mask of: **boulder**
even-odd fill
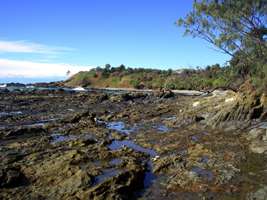
[[[256,128],[251,129],[248,133],[247,133],[245,137],[246,137],[247,140],[252,140],[257,138],[262,135],[266,132],[264,129]]]
[[[267,143],[266,141],[262,141],[256,140],[257,141],[253,141],[250,145],[250,150],[254,153],[262,154],[263,153],[267,152]]]

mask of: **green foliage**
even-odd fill
[[[140,89],[143,88],[156,89],[160,88],[177,89],[209,89],[215,87],[220,87],[227,86],[227,83],[229,83],[233,76],[232,68],[230,66],[222,68],[217,64],[215,65],[209,66],[205,69],[197,69],[199,70],[191,69],[185,70],[180,74],[176,74],[171,70],[159,70],[149,69],[139,68],[141,69],[126,68],[121,66],[117,67],[109,67],[93,69],[88,72],[81,72],[77,74],[68,81],[69,85],[79,85],[86,86],[90,85],[95,86],[99,85],[101,87],[109,86],[112,87],[131,87]]]
[[[136,79],[134,79],[130,81],[130,85],[134,88],[138,89],[140,84],[140,81]]]
[[[111,82],[112,85],[114,86],[118,85],[119,81],[120,83],[120,78],[118,77],[112,77]]]
[[[254,62],[258,59],[267,57],[267,46],[266,41],[267,29],[266,25],[267,17],[266,18],[267,10],[267,0],[201,0],[194,2],[194,8],[183,20],[182,18],[178,20],[177,24],[185,28],[185,34],[195,37],[199,37],[214,45],[224,52],[233,56],[237,53],[241,56],[243,61],[250,64]]]
[[[191,35],[194,37],[199,37],[214,45],[225,53],[230,54],[232,58],[228,67],[221,70],[219,66],[209,66],[206,68],[204,77],[200,74],[196,77],[194,76],[189,80],[191,87],[201,87],[205,86],[210,87],[217,87],[232,86],[237,87],[250,78],[254,84],[258,89],[266,87],[267,77],[266,79],[267,47],[267,0],[195,0],[194,3],[193,10],[187,14],[187,16],[178,20],[177,24],[185,28],[185,35]]]
[[[91,84],[90,78],[94,77],[95,72],[90,71],[88,72],[82,72],[84,71],[80,72],[75,75],[68,80],[67,81],[67,85],[83,86],[87,86]]]
[[[212,82],[212,86],[215,88],[220,87],[226,87],[228,85],[228,81],[223,77],[220,77],[216,79]]]
[[[251,79],[253,84],[257,89],[258,87],[258,91],[267,91],[267,64],[263,64],[265,65],[260,65],[255,68],[257,69],[256,71],[253,75],[252,73]]]
[[[244,81],[241,75],[240,68],[236,67],[236,65],[231,65],[223,67],[217,64],[208,66],[204,69],[199,68],[197,69],[187,69],[180,73],[176,73],[169,70],[139,69],[127,68],[123,69],[121,68],[113,67],[108,70],[102,69],[101,70],[93,69],[88,72],[81,72],[72,77],[68,82],[69,85],[78,86],[76,85],[86,86],[90,85],[93,87],[130,87],[140,89],[144,88],[153,89],[165,88],[170,89],[204,90],[221,87],[230,87],[238,89],[239,87]],[[253,84],[258,88],[267,88],[267,65],[260,64],[256,63],[253,67],[249,78],[251,79]],[[105,75],[106,72],[109,75]]]

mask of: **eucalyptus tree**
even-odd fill
[[[266,63],[267,55],[267,0],[194,0],[193,9],[184,18],[180,18],[177,22],[178,25],[185,28],[185,35],[191,35],[194,37],[199,37],[212,44],[220,50],[234,57],[237,56],[245,63],[250,64],[259,61]]]

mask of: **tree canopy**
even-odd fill
[[[185,35],[191,35],[194,37],[199,37],[214,45],[225,53],[234,56],[237,54],[243,57],[246,62],[253,60],[262,59],[266,62],[267,54],[267,0],[195,0],[193,6],[193,10],[189,13],[184,18],[180,18],[177,22],[178,25],[185,28]]]

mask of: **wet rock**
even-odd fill
[[[41,194],[48,199],[72,199],[74,194],[79,192],[83,192],[91,186],[93,182],[93,178],[98,172],[94,165],[90,161],[85,153],[75,150],[70,150],[65,152],[57,151],[50,155],[43,157],[41,156],[36,158],[37,162],[32,161],[30,166],[25,167],[24,172],[27,176],[31,177],[31,182],[33,183],[34,191]]]
[[[190,146],[187,151],[189,156],[189,159],[194,161],[195,160],[199,159],[197,158],[204,156],[202,155],[207,155],[211,154],[210,150],[206,148],[201,144],[197,144]]]
[[[205,120],[206,119],[202,116],[195,116],[195,121],[198,122]]]
[[[198,174],[192,171],[184,170],[178,170],[174,175],[169,178],[167,188],[172,190],[178,187],[188,191],[192,191],[197,190],[194,188],[196,188],[195,184],[198,183],[199,179]],[[197,191],[199,191],[198,189]]]
[[[216,183],[219,184],[225,184],[227,183],[234,178],[236,174],[240,172],[240,170],[231,165],[227,165],[229,166],[224,166],[218,167],[218,169],[216,171],[217,174],[216,179]]]
[[[13,168],[6,168],[8,169],[4,169],[0,170],[0,188],[11,188],[23,185],[26,183],[26,179],[24,175],[19,169]]]
[[[116,140],[122,140],[126,138],[127,136],[124,134],[119,133],[114,131],[114,132],[111,133],[111,137]]]
[[[256,140],[254,141],[250,144],[250,149],[252,152],[261,154],[265,152],[267,152],[267,142],[265,141]]]
[[[43,134],[47,132],[44,128],[40,127],[20,127],[10,131],[5,135],[5,137],[10,138],[15,138],[21,136],[25,136],[29,137],[30,136],[37,135],[41,136]]]
[[[262,140],[266,142],[267,142],[267,129],[265,133],[265,134],[262,135]]]
[[[81,147],[90,145],[98,143],[97,142],[97,140],[95,138],[91,137],[87,137],[85,138],[81,138],[76,140],[70,141],[69,146],[71,147],[75,146],[79,146]]]
[[[264,107],[260,101],[260,98],[256,95],[255,90],[252,89],[254,88],[244,89],[244,88],[238,93],[229,93],[229,98],[233,98],[236,100],[229,103],[230,102],[221,101],[220,97],[216,100],[221,103],[214,108],[218,109],[219,110],[207,120],[207,124],[214,127],[225,127],[229,126],[227,122],[233,122],[238,121],[246,123],[251,121],[253,119],[259,119],[262,114],[263,110]],[[215,97],[210,97],[213,98]],[[236,127],[239,128],[241,127]]]
[[[161,98],[170,98],[175,96],[175,95],[171,90],[163,89],[155,93],[155,96]]]
[[[209,170],[202,168],[194,166],[191,170],[191,171],[196,173],[198,176],[199,177],[204,179],[208,181],[212,181],[214,177],[212,172]]]
[[[73,193],[81,188],[85,188],[90,187],[90,186],[93,182],[93,177],[90,176],[86,171],[82,170],[78,170],[75,174],[68,178],[62,180],[61,184],[60,182],[61,187],[59,188],[61,188],[58,192],[62,194],[67,193]]]
[[[260,106],[257,106],[251,109],[249,114],[250,118],[251,119],[255,119],[260,118],[263,112],[264,107],[262,105],[258,105]]]
[[[264,111],[261,116],[260,119],[261,120],[267,120],[267,111]],[[266,105],[266,107],[267,107],[267,106]]]
[[[100,103],[109,99],[109,96],[106,94],[102,94],[97,97],[98,101],[99,103],[100,101]]]
[[[155,173],[162,173],[167,171],[171,168],[178,168],[176,169],[184,168],[186,163],[182,156],[178,155],[176,156],[169,156],[161,158],[157,157],[157,159],[152,163],[154,164],[153,171]]]
[[[122,94],[121,97],[122,100],[125,101],[133,100],[134,98],[134,96],[128,93],[124,94]]]
[[[119,158],[115,158],[110,161],[109,162],[110,165],[113,166],[118,166],[122,164],[123,164],[123,160]]]
[[[266,132],[266,130],[258,128],[254,128],[252,129],[247,133],[245,137],[246,137],[247,140],[252,140],[257,138],[262,135]]]
[[[98,185],[88,191],[86,196],[85,197],[96,200],[97,199],[101,200],[108,199],[128,199],[132,196],[134,191],[143,187],[143,181],[144,173],[145,172],[140,169],[135,169],[137,170],[131,170],[122,172]]]
[[[92,122],[96,122],[95,121],[96,114],[94,113],[89,112],[91,111],[84,111],[86,112],[79,113],[75,115],[70,117],[63,120],[63,122],[72,123],[77,123],[81,121],[79,120],[86,119],[87,119]]]
[[[56,135],[48,134],[43,137],[19,137],[1,138],[0,145],[0,169],[9,166],[23,166],[21,171],[17,169],[8,175],[10,180],[15,180],[17,171],[22,172],[29,180],[28,184],[14,188],[1,188],[0,199],[23,199],[24,196],[29,199],[129,199],[141,188],[147,195],[140,194],[142,199],[199,199],[211,193],[216,198],[225,199],[219,195],[226,193],[230,199],[236,199],[232,191],[242,192],[243,197],[252,191],[257,191],[257,185],[263,185],[265,161],[262,154],[255,154],[260,161],[249,160],[247,155],[249,146],[244,137],[248,137],[255,147],[263,145],[267,138],[265,133],[267,125],[262,124],[253,127],[262,130],[248,133],[243,130],[237,132],[237,127],[242,127],[250,121],[249,110],[255,108],[253,112],[257,115],[257,106],[262,104],[249,98],[241,98],[239,94],[227,91],[207,96],[195,97],[179,96],[166,100],[163,95],[158,94],[161,100],[154,95],[143,96],[133,92],[109,92],[108,97],[102,92],[74,93],[70,94],[62,90],[57,92],[47,90],[41,93],[37,91],[9,93],[0,97],[0,108],[21,110],[24,114],[17,118],[10,118],[0,122],[0,134],[6,135],[11,130],[15,133],[17,124],[27,124],[49,118],[61,118],[67,115],[73,115],[61,121],[56,121],[45,128],[50,133],[62,133]],[[2,170],[0,176],[6,185],[7,171]],[[230,131],[219,129],[216,125],[221,125],[225,122]],[[205,126],[207,122],[212,122],[216,129]],[[87,134],[91,135],[98,140],[86,139]],[[55,145],[51,142],[56,139],[60,140]],[[188,194],[187,198],[183,198],[182,192]],[[93,113],[97,113],[98,118],[104,121],[98,120]],[[249,189],[242,187],[249,185]],[[199,102],[193,107],[194,102]],[[242,169],[240,174],[238,167]]]
[[[0,165],[5,166],[12,163],[20,160],[24,157],[23,152],[19,152],[12,150],[7,149],[7,150],[4,151],[6,152],[1,152],[0,154],[0,158],[1,162]]]
[[[133,101],[137,99],[143,99],[148,96],[146,95],[148,94],[142,93],[133,93],[127,92],[129,93],[124,93],[119,95],[113,96],[112,96],[111,100],[114,102],[118,102]]]
[[[134,132],[137,127],[133,126],[134,127],[127,127],[125,123],[121,121],[113,121],[115,122],[110,122],[106,123],[106,126],[108,129],[116,131],[122,134],[128,135],[132,132]]]
[[[265,186],[259,189],[254,193],[249,194],[247,199],[250,200],[266,200],[267,198],[267,186]]]

